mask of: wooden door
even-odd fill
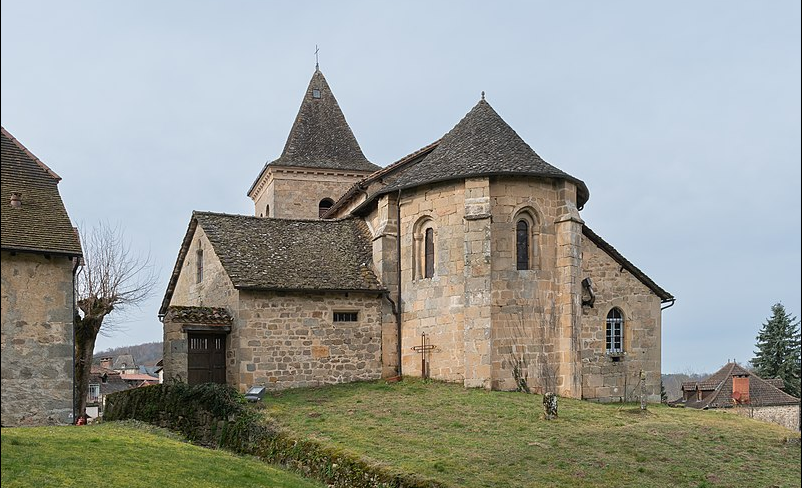
[[[225,352],[226,334],[214,334],[190,333],[188,339],[188,385],[211,382],[226,384],[225,365]]]

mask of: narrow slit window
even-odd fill
[[[530,269],[529,242],[529,225],[527,221],[523,220],[519,220],[516,226],[516,246],[517,268],[519,270],[526,270]]]
[[[334,322],[358,322],[358,312],[334,312],[333,315]]]
[[[610,310],[607,316],[606,323],[606,349],[608,353],[614,353],[623,352],[623,317],[620,310],[616,308]]]
[[[424,246],[425,250],[425,267],[424,278],[432,278],[434,274],[434,252],[433,229],[428,227],[425,231],[425,242]]]
[[[198,249],[196,253],[196,282],[201,283],[203,279],[203,271],[204,273],[203,265],[204,267],[203,258],[203,249]]]

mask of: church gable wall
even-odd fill
[[[73,261],[65,256],[22,253],[13,254],[3,250],[1,262],[2,290],[2,333],[0,337],[2,352],[2,426],[39,425],[71,423],[73,392]]]
[[[625,270],[606,253],[589,240],[583,237],[582,242],[583,263],[581,276],[592,278],[596,297],[594,307],[582,306],[581,360],[583,379],[583,398],[606,402],[615,401],[638,401],[640,393],[639,383],[640,371],[644,370],[646,377],[646,391],[650,402],[660,402],[661,346],[661,300],[646,286]],[[614,306],[621,311],[624,319],[623,348],[626,354],[616,360],[605,352],[606,316]]]
[[[239,323],[236,336],[232,333],[232,344],[238,359],[235,384],[242,390],[254,385],[261,385],[271,389],[279,389],[314,386],[380,378],[382,373],[381,354],[381,315],[382,299],[377,293],[317,293],[257,291],[243,291],[240,296]],[[357,312],[357,321],[335,321],[334,312]]]
[[[231,345],[232,339],[239,333],[237,326],[238,291],[234,287],[200,224],[196,229],[182,266],[169,306],[188,306],[225,307],[234,317],[232,331],[227,340],[227,382],[232,383],[237,379],[234,375],[237,358]],[[187,364],[187,334],[184,330],[184,324],[165,321],[163,339],[164,377],[169,378],[178,376],[186,380]],[[203,249],[203,266],[202,279],[198,282],[198,260],[200,256],[197,251]]]
[[[431,377],[448,381],[463,381],[465,377],[465,338],[464,334],[465,268],[465,184],[461,181],[422,186],[403,192],[401,199],[401,275],[402,297],[402,372],[406,375],[421,376],[421,356],[410,348],[421,343],[421,333],[426,333],[428,343],[437,346],[428,356]],[[434,256],[433,277],[425,278],[425,229],[433,228],[434,244]]]
[[[564,204],[556,185],[548,180],[532,178],[525,179],[497,178],[491,182],[492,220],[492,273],[493,389],[510,390],[517,388],[513,373],[513,366],[518,367],[527,378],[527,384],[534,392],[555,391],[558,373],[556,366],[560,358],[558,309],[555,302],[559,289],[556,282],[557,242],[555,223]],[[516,260],[516,224],[523,218],[529,227],[529,270],[518,270]]]

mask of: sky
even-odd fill
[[[543,159],[587,183],[591,197],[581,214],[585,223],[678,300],[662,317],[662,372],[713,372],[731,359],[744,363],[753,357],[756,336],[775,302],[800,317],[800,5],[798,1],[556,2],[404,1],[272,2],[250,1],[139,1],[135,2],[4,0],[1,5],[1,125],[63,178],[58,187],[74,224],[88,229],[100,222],[121,225],[133,249],[152,257],[160,280],[151,299],[126,314],[120,328],[99,339],[95,350],[162,340],[162,327],[156,315],[193,210],[253,214],[247,191],[265,163],[279,157],[315,66],[315,46],[319,46],[319,63],[366,157],[383,167],[443,136],[477,103],[483,90],[492,106]]]

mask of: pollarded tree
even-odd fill
[[[150,296],[157,279],[150,257],[132,253],[120,228],[100,224],[86,233],[81,233],[83,252],[83,263],[77,275],[76,289],[77,307],[74,319],[75,339],[75,407],[77,418],[83,417],[85,413],[94,348],[98,334],[102,331],[109,332],[120,323],[107,316],[115,311],[118,318],[127,308],[139,305]]]
[[[800,362],[802,355],[800,337],[800,321],[788,314],[781,303],[776,303],[772,308],[772,315],[762,327],[757,337],[755,356],[751,361],[756,374],[764,378],[782,378],[785,384],[785,391],[795,397],[800,397]]]

